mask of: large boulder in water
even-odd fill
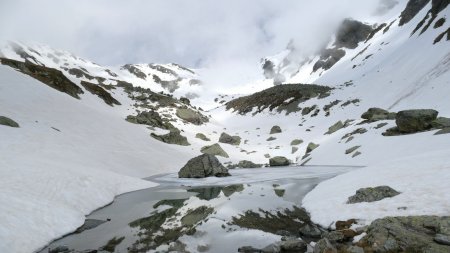
[[[271,167],[276,166],[287,166],[291,163],[290,162],[286,157],[281,156],[277,156],[269,159],[269,164]]]
[[[419,109],[417,110],[406,110],[398,112],[396,116],[396,124],[400,132],[405,133],[413,133],[430,129],[432,127],[432,123],[437,117],[438,113],[436,110],[428,109]]]
[[[179,178],[201,178],[214,176],[219,177],[230,176],[227,169],[223,166],[215,156],[207,154],[204,154],[197,157],[190,159],[184,167],[182,167],[178,173]]]

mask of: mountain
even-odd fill
[[[202,78],[200,72],[177,64],[126,64],[122,66],[102,66],[69,53],[43,45],[11,42],[0,50],[0,154],[0,224],[0,252],[31,252],[83,225],[86,214],[111,202],[116,195],[153,186],[151,182],[140,179],[156,174],[176,172],[191,158],[204,152],[213,152],[226,165],[235,166],[239,161],[246,160],[265,165],[270,157],[283,156],[300,165],[342,165],[365,166],[322,183],[309,193],[303,202],[313,221],[326,227],[338,220],[357,219],[368,226],[375,219],[390,215],[449,215],[448,203],[439,200],[449,199],[450,163],[447,158],[450,150],[448,133],[450,125],[450,45],[448,0],[411,0],[392,5],[381,13],[363,20],[345,19],[321,51],[305,56],[293,41],[278,55],[263,58],[261,64],[263,77],[251,83],[229,88],[234,93],[220,94]],[[345,200],[359,188],[386,184],[401,192],[401,197],[395,201],[379,203],[347,205]],[[424,111],[403,112],[411,109],[428,109]],[[233,141],[224,141],[227,134]]]

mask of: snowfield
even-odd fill
[[[192,84],[192,80],[202,79],[200,75],[172,64],[159,65],[179,74],[162,74],[147,64],[132,65],[148,76],[143,80],[118,66],[105,68],[67,53],[42,46],[36,46],[26,52],[46,66],[59,69],[76,84],[89,79],[68,74],[64,67],[83,68],[94,76],[107,79],[105,85],[117,83],[108,71],[113,71],[120,79],[157,92],[167,91],[167,87],[155,81],[151,76],[159,74],[164,81],[180,80],[178,89],[169,93],[178,98],[190,94],[192,105],[212,109],[202,113],[210,119],[205,125],[195,125],[184,122],[177,117],[173,108],[157,111],[173,118],[171,122],[189,140],[190,146],[169,145],[150,137],[150,133],[165,133],[169,131],[130,123],[124,119],[129,115],[136,115],[135,102],[120,88],[110,91],[112,96],[121,102],[120,106],[109,106],[86,90],[79,101],[9,67],[0,65],[0,116],[9,117],[20,124],[20,128],[12,128],[0,125],[0,252],[34,252],[55,239],[73,231],[83,223],[85,216],[94,210],[109,203],[119,194],[155,186],[155,183],[140,179],[158,174],[176,172],[191,158],[201,154],[200,148],[217,143],[222,132],[242,137],[240,146],[219,143],[230,158],[218,157],[223,164],[236,163],[242,159],[262,164],[268,164],[268,157],[285,156],[295,164],[321,165],[366,166],[348,172],[344,169],[340,170],[343,174],[321,183],[304,198],[301,204],[311,215],[313,221],[325,227],[333,227],[336,220],[359,219],[359,225],[367,225],[375,219],[387,216],[430,215],[450,215],[450,134],[434,135],[435,131],[387,137],[381,134],[395,125],[394,119],[361,124],[361,115],[373,106],[395,112],[408,109],[436,109],[440,116],[450,118],[450,43],[445,39],[433,45],[434,39],[448,28],[448,20],[443,27],[433,28],[432,24],[424,34],[410,34],[431,7],[431,2],[408,23],[399,27],[398,13],[405,7],[401,3],[385,16],[367,18],[367,22],[392,24],[387,32],[380,31],[369,41],[360,43],[356,49],[345,49],[346,55],[329,70],[311,72],[318,55],[302,65],[286,66],[286,83],[313,83],[334,88],[328,97],[310,99],[298,105],[302,108],[316,106],[317,115],[295,112],[288,114],[266,110],[260,113],[241,115],[226,109],[221,100],[226,101],[271,87],[273,80],[257,80],[218,91],[207,83]],[[387,185],[402,193],[397,196],[370,203],[346,204],[348,198],[361,188]],[[255,182],[248,174],[238,172],[235,177],[227,178],[199,180],[200,185],[209,185]],[[260,180],[284,178],[294,171],[261,169]],[[0,50],[0,56],[18,60],[24,60],[10,48]],[[334,123],[352,120],[347,126],[331,134],[325,134]],[[280,239],[272,235],[261,234],[261,245]],[[350,141],[341,137],[363,127],[367,132],[354,135]],[[304,157],[309,142],[320,144],[308,157]],[[217,229],[217,221],[211,221],[200,228],[210,231]],[[450,7],[438,13],[437,19],[450,17]],[[284,52],[273,57],[273,62],[280,63],[288,53]],[[269,134],[271,126],[281,126],[282,133]],[[212,140],[206,142],[195,137],[197,133],[202,133]],[[346,154],[347,150],[357,146],[359,155]],[[326,116],[324,107],[338,100]],[[217,206],[225,206],[226,197],[217,199]],[[231,235],[230,241],[243,236],[239,231]],[[224,207],[216,215],[229,218]],[[302,139],[302,143],[294,146],[290,144],[293,139]],[[172,174],[162,179],[175,181]],[[243,203],[233,203],[233,207],[238,208]],[[379,123],[387,124],[377,128]]]

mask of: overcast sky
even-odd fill
[[[7,39],[40,42],[56,48],[63,49],[103,65],[121,65],[126,63],[175,62],[191,67],[226,66],[257,64],[261,57],[275,54],[284,48],[291,39],[295,40],[296,46],[304,52],[315,50],[326,41],[342,19],[351,16],[356,18],[368,16],[374,12],[380,1],[396,1],[394,0],[227,0],[80,0],[28,0],[0,0],[0,39]]]

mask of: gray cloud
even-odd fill
[[[145,62],[176,62],[192,67],[222,66],[227,71],[237,71],[236,66],[245,71],[256,70],[259,59],[264,56],[275,54],[284,48],[290,40],[294,39],[296,47],[307,53],[315,50],[326,41],[342,19],[349,16],[362,17],[369,15],[377,8],[379,0],[342,0],[338,1],[326,0],[286,0],[282,1],[268,0],[228,0],[224,1],[210,0],[153,0],[149,1],[137,0],[120,1],[116,0],[76,0],[71,1],[49,0],[34,1],[16,0],[2,0],[0,4],[0,39],[14,39],[39,42],[58,48],[67,50],[101,64],[110,65]]]

